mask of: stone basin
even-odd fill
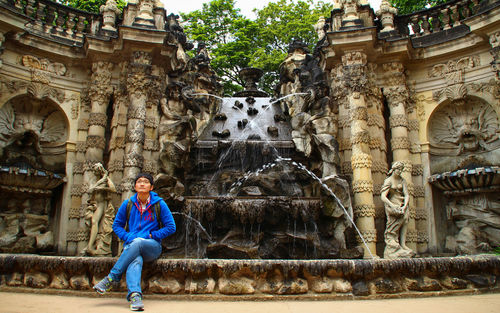
[[[490,167],[482,167],[471,169],[462,169],[450,172],[445,172],[440,174],[436,174],[429,177],[429,182],[434,186],[444,191],[445,194],[469,193],[481,191],[482,192],[492,192],[500,190],[500,168],[496,166]]]
[[[431,258],[354,260],[236,260],[214,259],[159,259],[152,263],[146,263],[143,278],[144,294],[150,294],[177,296],[195,296],[205,299],[239,300],[244,299],[269,300],[271,295],[273,299],[354,299],[415,297],[492,292],[499,292],[500,256],[494,255],[475,255],[470,256]],[[70,257],[10,254],[0,254],[0,291],[10,291],[31,289],[36,292],[59,293],[65,290],[84,291],[91,291],[91,287],[106,275],[118,258],[104,257]],[[121,284],[116,286],[111,294],[118,292],[123,295],[126,291],[125,279],[122,279]]]
[[[0,171],[0,189],[7,191],[24,192],[38,194],[50,194],[51,190],[62,184],[66,180],[62,176],[47,171],[29,168],[21,168],[13,166],[1,166]]]

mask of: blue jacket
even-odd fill
[[[113,226],[113,230],[119,238],[125,242],[125,244],[132,242],[136,238],[154,239],[159,242],[176,231],[176,226],[171,212],[164,200],[154,192],[150,192],[150,202],[145,212],[141,214],[138,208],[140,205],[137,199],[137,193],[133,195],[130,199],[124,201],[119,208],[114,220]],[[160,202],[161,212],[161,220],[163,224],[163,228],[159,229],[158,219],[156,218],[153,206],[156,202]],[[127,205],[129,201],[133,201],[134,204],[130,211],[130,217],[128,223],[128,233],[124,228],[127,221]]]

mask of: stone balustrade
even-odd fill
[[[102,16],[98,14],[87,12],[69,7],[49,0],[29,0],[25,1],[17,0],[1,0],[0,5],[8,8],[26,16],[28,21],[30,21],[27,25],[28,30],[43,36],[48,37],[71,44],[75,42],[82,43],[85,35],[89,34],[96,35],[100,28]]]
[[[496,0],[454,0],[447,3],[413,13],[394,17],[394,25],[400,36],[407,36],[411,37],[415,47],[424,47],[428,45],[455,39],[464,35],[470,32],[468,26],[464,24],[464,21],[474,16],[488,11],[500,5],[500,1]]]

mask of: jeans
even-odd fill
[[[131,293],[138,292],[142,297],[141,280],[142,267],[144,261],[149,262],[158,258],[161,254],[162,248],[160,243],[153,239],[136,238],[130,243],[124,246],[123,250],[118,260],[110,271],[109,277],[114,281],[120,281],[122,275],[126,270],[126,279],[128,291],[127,299],[129,299]]]

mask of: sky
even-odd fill
[[[174,13],[178,14],[180,12],[187,13],[192,11],[201,9],[203,3],[207,3],[211,0],[178,0],[174,1],[166,0],[161,0],[163,3],[167,12],[167,14]],[[236,0],[236,7],[241,9],[241,14],[251,19],[255,17],[252,11],[255,8],[262,8],[270,2],[277,2],[277,0]],[[369,0],[370,5],[376,12],[379,8],[381,0]],[[333,0],[324,0],[324,2],[331,1],[333,4]]]

